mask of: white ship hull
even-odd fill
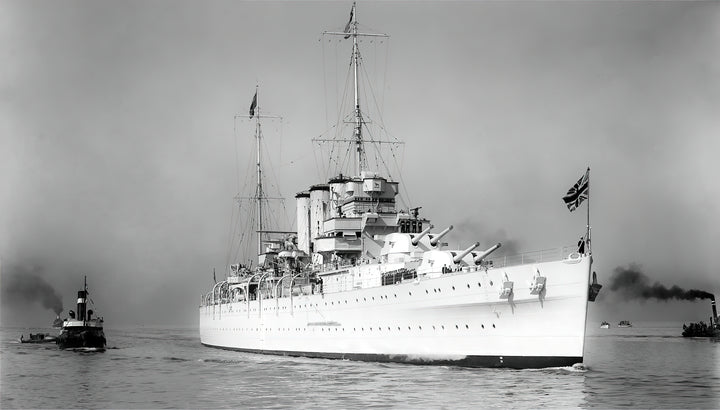
[[[317,294],[237,302],[216,303],[200,307],[199,315],[201,343],[208,346],[232,350],[298,356],[354,359],[359,360],[522,368],[564,366],[582,362],[583,356],[591,256],[575,258],[505,267],[424,276],[396,284]],[[547,279],[541,292],[531,292],[533,277],[539,274]],[[502,283],[513,281],[512,293],[504,297],[499,294]],[[373,269],[393,268],[380,265]]]

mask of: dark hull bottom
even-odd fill
[[[386,362],[425,365],[441,365],[450,366],[504,368],[524,369],[572,366],[583,361],[583,357],[563,356],[467,356],[462,359],[455,360],[435,359],[426,359],[403,355],[334,353],[283,351],[248,349],[217,346],[201,343],[205,346],[219,349],[253,353],[300,357],[335,359],[376,362]]]
[[[92,329],[86,329],[78,330],[72,329],[74,330],[64,330],[57,339],[57,344],[60,349],[92,348],[104,349],[106,345],[106,339],[102,330]]]

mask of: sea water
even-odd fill
[[[5,408],[355,408],[376,407],[416,408],[484,408],[488,407],[539,408],[629,407],[638,408],[720,408],[720,340],[681,338],[682,323],[637,323],[631,328],[601,329],[589,326],[584,364],[576,366],[533,370],[487,369],[374,363],[261,355],[220,350],[202,346],[195,328],[106,328],[109,349],[104,352],[59,351],[54,344],[19,344],[19,334],[49,330],[5,328],[1,329],[0,366],[0,407]]]

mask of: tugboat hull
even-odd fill
[[[56,342],[60,349],[85,348],[98,348],[103,349],[106,345],[106,339],[102,328],[82,327],[77,329],[67,328],[63,329],[62,333],[58,337]]]

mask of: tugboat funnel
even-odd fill
[[[712,319],[716,325],[718,322],[718,318],[716,305],[716,301],[714,295],[711,295],[711,301],[712,315]]]
[[[497,249],[501,247],[501,243],[497,243],[497,244],[493,246],[474,258],[474,262],[476,265],[481,263],[483,259],[484,259]]]

